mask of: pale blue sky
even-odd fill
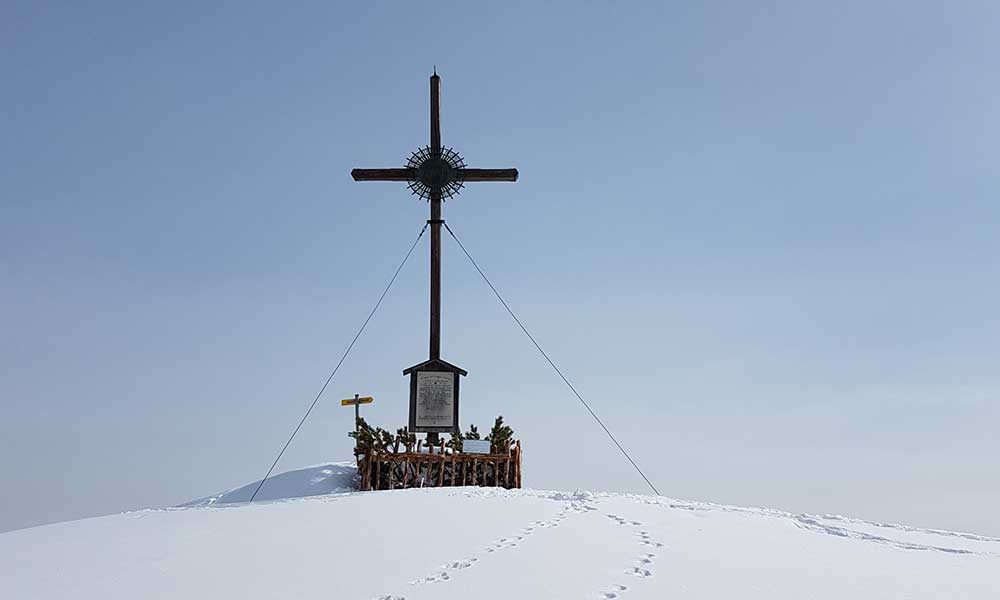
[[[7,1],[0,8],[0,397],[1,530],[141,507],[175,504],[261,477],[428,215],[402,184],[354,184],[352,167],[398,166],[427,139],[427,79],[434,64],[443,78],[443,139],[473,166],[520,168],[517,184],[474,185],[444,209],[446,218],[540,340],[666,495],[1000,534],[1000,360],[999,173],[1000,8],[992,2],[586,3],[132,3],[84,5]],[[502,412],[525,443],[526,486],[643,491],[642,482],[534,351],[446,237],[444,260],[443,357],[465,368],[462,423],[484,426]],[[350,458],[351,413],[337,401],[357,392],[376,396],[368,417],[393,429],[406,421],[407,383],[400,370],[426,357],[426,239],[278,469]]]

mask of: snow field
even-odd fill
[[[277,476],[285,485],[272,489],[274,500],[251,504],[226,504],[225,499],[242,499],[246,487],[203,499],[187,507],[133,512],[0,534],[0,599],[211,598],[215,599],[290,598],[411,600],[562,598],[641,600],[667,598],[740,600],[879,598],[1000,598],[1000,538],[866,522],[832,515],[810,516],[635,495],[549,492],[487,488],[448,488],[317,495],[279,500],[280,494],[308,494],[325,487],[336,492],[349,472],[322,465]]]

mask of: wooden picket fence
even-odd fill
[[[503,451],[497,454],[466,454],[445,449],[444,443],[420,451],[424,440],[419,440],[416,448],[392,449],[357,454],[360,489],[364,491],[400,489],[420,487],[471,486],[514,488],[521,488],[521,446],[519,441],[512,444],[508,443]]]

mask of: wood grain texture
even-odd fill
[[[502,169],[489,169],[467,168],[461,170],[465,182],[484,182],[488,181],[511,182],[516,182],[518,178],[518,172],[516,168]]]
[[[350,174],[355,181],[409,181],[412,170],[405,168],[386,168],[384,169],[353,169]]]
[[[430,146],[433,153],[441,152],[440,110],[440,103],[441,81],[439,75],[435,74],[430,77]]]

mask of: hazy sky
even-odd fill
[[[262,477],[427,217],[427,207],[400,184],[354,184],[352,167],[398,166],[428,139],[428,77],[434,64],[443,78],[443,140],[474,166],[519,168],[517,184],[477,184],[445,206],[445,217],[537,337],[666,495],[1000,534],[1000,234],[1000,5],[991,2],[637,3],[157,3],[85,4],[6,1],[0,8],[0,530],[149,506],[168,506]],[[446,236],[444,246],[443,357],[470,371],[462,386],[462,423],[485,427],[501,412],[524,442],[526,486],[644,491],[643,483],[539,357]],[[408,387],[401,370],[426,358],[427,238],[277,470],[350,458],[352,415],[338,400],[356,393],[375,395],[368,418],[392,429],[405,423]]]

